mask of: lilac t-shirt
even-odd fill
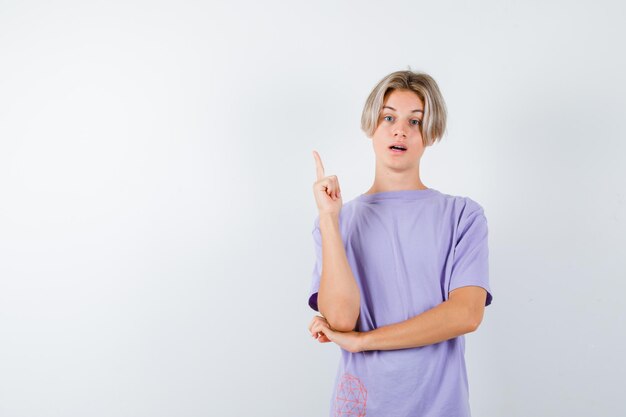
[[[339,215],[340,230],[349,263],[361,293],[360,314],[355,331],[363,332],[407,320],[428,310],[447,300],[449,292],[456,288],[470,285],[482,287],[487,290],[486,306],[492,301],[488,275],[488,236],[487,221],[482,207],[470,198],[445,194],[431,188],[423,190],[405,190],[363,194],[344,204]],[[441,342],[415,348],[388,350],[377,350],[352,353],[342,349],[330,405],[330,416],[404,417],[408,416],[431,417],[470,417],[468,382],[464,357],[464,335]],[[316,261],[313,272],[309,300],[310,307],[318,312],[317,300],[322,266],[321,238],[318,215],[314,222],[313,236],[316,248]]]

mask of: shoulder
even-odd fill
[[[476,210],[483,209],[482,205],[476,200],[468,196],[447,194],[440,191],[442,198],[453,201],[457,205],[463,208],[470,209],[471,212]]]
[[[468,215],[473,214],[477,214],[484,215],[484,209],[482,205],[475,200],[469,197],[462,197],[464,209],[463,211]]]
[[[441,193],[441,198],[445,200],[447,206],[451,207],[451,210],[457,220],[457,225],[459,225],[477,217],[481,217],[486,219],[484,207],[477,200],[465,195],[456,195]]]

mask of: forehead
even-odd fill
[[[416,93],[410,90],[393,90],[384,98],[383,106],[390,107],[398,111],[412,112],[415,110],[423,110],[423,105],[422,101]]]

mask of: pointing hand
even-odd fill
[[[316,165],[317,180],[313,183],[313,190],[317,206],[320,213],[328,213],[338,215],[342,206],[341,192],[338,180],[336,175],[325,176],[324,169],[320,156],[316,151],[313,151],[313,155],[315,159]]]

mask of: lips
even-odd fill
[[[403,143],[397,142],[392,144],[388,147],[393,151],[400,152],[404,152],[407,150],[407,146]]]

